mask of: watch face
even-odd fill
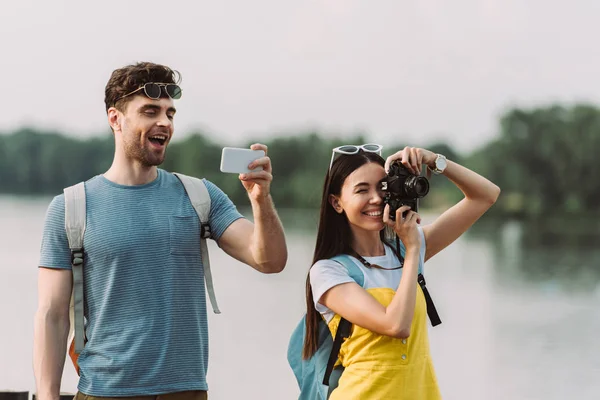
[[[442,157],[438,157],[436,160],[436,168],[440,170],[444,170],[446,168],[447,164],[446,159]]]

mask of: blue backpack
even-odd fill
[[[352,324],[342,317],[334,340],[327,324],[321,317],[318,323],[318,347],[314,355],[308,361],[302,358],[305,333],[305,323],[306,315],[304,315],[292,334],[288,347],[287,358],[296,378],[300,391],[299,400],[327,400],[332,392],[337,386],[344,369],[341,365],[334,368],[343,341],[350,336]],[[351,278],[360,286],[364,288],[364,274],[355,262],[347,255],[339,255],[330,259],[343,265],[347,270]],[[419,268],[418,281],[424,294],[427,306],[427,312],[433,326],[439,325],[441,321],[425,285],[425,280]]]
[[[331,373],[341,346],[343,336],[347,337],[350,325],[345,319],[341,319],[336,335],[335,342],[338,351],[334,351],[334,342],[327,323],[320,317],[318,324],[318,345],[316,353],[309,360],[303,360],[302,355],[306,327],[305,325],[306,315],[304,315],[292,334],[288,348],[288,361],[294,373],[300,389],[299,400],[326,400],[329,396],[330,392],[337,387],[337,381],[341,375],[341,370],[331,379]],[[356,264],[345,254],[331,258],[344,266],[353,280],[362,287],[364,283],[364,274]],[[331,364],[329,359],[334,358]]]

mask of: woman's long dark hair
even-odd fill
[[[329,201],[329,195],[340,196],[343,184],[348,176],[363,165],[371,162],[378,163],[383,167],[385,162],[383,158],[375,153],[361,151],[357,154],[351,155],[341,155],[333,164],[325,179],[320,210],[320,215],[315,250],[313,258],[313,264],[322,259],[328,259],[340,254],[355,254],[352,245],[353,235],[345,213],[338,214]],[[306,321],[306,331],[303,349],[303,359],[308,359],[316,352],[318,345],[318,324],[320,316],[315,307],[310,281],[310,272],[306,281],[306,304],[307,308]],[[381,240],[385,241],[386,232],[384,228],[380,233]]]

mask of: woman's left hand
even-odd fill
[[[388,172],[391,164],[395,161],[400,161],[409,171],[415,175],[420,175],[424,164],[429,167],[433,166],[438,155],[426,149],[421,148],[409,147],[407,146],[402,150],[388,157],[385,163],[385,171]]]
[[[267,154],[267,145],[257,143],[250,146],[251,150],[264,150],[265,156],[254,161],[247,167],[250,169],[254,169],[258,167],[262,167],[262,171],[243,173],[245,174],[240,174],[239,178],[251,199],[257,200],[268,197],[270,193],[270,186],[273,179],[271,161]]]

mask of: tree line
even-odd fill
[[[577,104],[570,106],[555,105],[528,109],[510,109],[501,116],[496,137],[481,147],[467,154],[460,153],[448,143],[410,143],[441,153],[489,178],[502,188],[502,194],[491,214],[528,218],[540,218],[553,213],[566,213],[580,215],[597,213],[600,196],[600,168],[596,162],[600,149],[600,111],[595,105]],[[0,135],[0,194],[41,195],[58,194],[65,187],[106,171],[112,162],[115,141],[111,134],[84,140],[57,133],[30,129],[21,129],[14,132]],[[350,143],[361,144],[373,140],[366,135],[338,138],[328,138],[316,132],[300,132],[294,135],[272,135],[266,142],[273,165],[274,175],[272,195],[277,206],[284,208],[318,208],[325,174],[330,160],[332,147]],[[248,204],[247,197],[235,174],[222,174],[219,170],[222,145],[203,133],[197,132],[170,143],[165,162],[160,168],[209,179],[223,189],[237,205]],[[433,176],[430,193],[421,203],[424,208],[443,208],[461,198],[462,194],[445,178]],[[397,143],[385,144],[384,157],[405,146],[399,139]],[[257,139],[235,145],[246,147]]]

